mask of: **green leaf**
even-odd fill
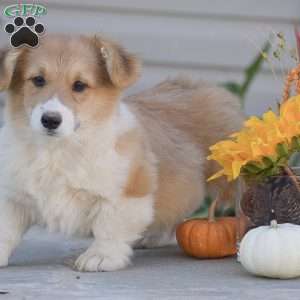
[[[259,164],[252,162],[247,163],[244,167],[243,165],[243,170],[244,170],[249,173],[252,174],[256,174],[262,171],[262,167],[260,166],[257,165]]]
[[[200,207],[189,217],[192,218],[203,218],[207,217],[208,213],[208,210],[213,200],[211,197],[207,196],[204,200]]]
[[[279,157],[287,157],[289,155],[289,151],[287,145],[283,143],[281,143],[277,145],[276,148],[276,152],[278,153]]]
[[[241,86],[241,97],[243,100],[250,86],[254,79],[261,69],[263,63],[266,57],[266,54],[270,52],[269,51],[271,47],[271,45],[269,41],[267,41],[263,47],[262,52],[259,53],[245,70],[245,77],[244,81]],[[261,54],[263,53],[264,55]]]
[[[223,87],[227,89],[227,90],[240,98],[241,98],[241,85],[237,83],[233,82],[229,82],[222,84]]]
[[[244,78],[242,84],[231,81],[223,84],[221,85],[240,99],[242,106],[244,106],[245,97],[248,90],[255,78],[261,70],[264,59],[266,59],[271,46],[269,42],[267,41],[264,45],[262,51],[259,52],[253,60],[246,68],[244,72]]]
[[[277,166],[273,166],[275,167],[268,168],[266,169],[260,174],[261,178],[264,178],[276,175],[280,174],[279,173],[280,168]]]
[[[274,165],[274,164],[273,160],[269,157],[265,156],[267,157],[263,157],[262,161],[265,167],[268,168],[273,167]]]
[[[276,164],[278,167],[282,167],[287,165],[288,163],[288,157],[283,157],[279,158]]]
[[[300,138],[298,137],[293,137],[292,140],[292,144],[291,142],[292,148],[292,149],[296,151],[300,151]]]

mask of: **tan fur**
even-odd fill
[[[125,189],[124,192],[125,197],[129,198],[134,197],[139,198],[145,196],[151,192],[151,183],[152,179],[151,178],[151,174],[148,170],[146,164],[145,165],[141,164],[137,164],[137,165],[132,167],[130,172],[129,175],[127,184]]]
[[[158,190],[156,194],[156,221],[149,230],[157,231],[166,228],[182,219],[199,206],[203,196],[202,190],[203,181],[214,172],[218,167],[213,163],[206,161],[209,146],[224,138],[240,128],[243,118],[238,101],[230,94],[222,89],[204,82],[192,82],[183,77],[172,80],[168,80],[144,92],[129,97],[125,100],[138,117],[144,129],[144,135],[149,142],[152,150],[159,161]],[[225,181],[219,180],[210,187],[212,193],[216,193],[218,189],[224,189]]]
[[[131,165],[126,185],[124,188],[124,196],[128,198],[135,197],[142,197],[150,193],[153,189],[153,175],[148,165],[149,163],[145,157],[145,151],[147,151],[145,146],[140,132],[136,128],[126,132],[118,138],[115,147],[117,152],[125,156],[134,156]]]
[[[136,149],[136,148],[139,144],[141,140],[140,134],[139,133],[137,129],[133,129],[131,130],[126,132],[119,137],[116,143],[115,148],[117,152],[123,155],[128,155]]]

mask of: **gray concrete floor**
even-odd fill
[[[78,254],[88,245],[88,241],[76,240],[67,240],[63,237],[56,235],[51,235],[39,229],[34,229],[26,237],[11,259],[9,268],[0,269],[0,300],[13,299],[138,299],[201,299],[220,300],[249,299],[280,300],[284,299],[293,300],[300,300],[300,280],[273,280],[261,278],[256,278],[246,273],[234,258],[215,260],[198,260],[187,257],[176,247],[152,250],[138,250],[131,266],[124,270],[108,273],[79,273],[71,270],[63,264],[65,258]]]

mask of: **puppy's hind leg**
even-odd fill
[[[32,223],[32,218],[31,214],[26,207],[20,204],[13,201],[4,200],[0,200],[0,256],[0,267],[4,267],[8,265],[8,261],[13,251],[17,246],[21,240],[22,237]]]
[[[154,233],[152,234],[146,233],[145,236],[134,244],[134,248],[137,249],[145,249],[158,248],[168,246],[172,246],[177,244],[175,233],[175,229],[173,230],[167,230],[163,231],[163,230],[159,233]]]

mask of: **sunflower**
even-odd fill
[[[261,118],[253,116],[246,120],[243,127],[239,132],[232,134],[228,140],[221,141],[210,147],[211,154],[208,156],[208,160],[214,160],[223,168],[207,180],[212,180],[225,175],[229,181],[236,179],[241,173],[244,175],[264,176],[276,174],[284,164],[287,164],[289,157],[296,151],[300,151],[300,95],[289,99],[279,107],[279,115],[270,110],[263,114]]]

